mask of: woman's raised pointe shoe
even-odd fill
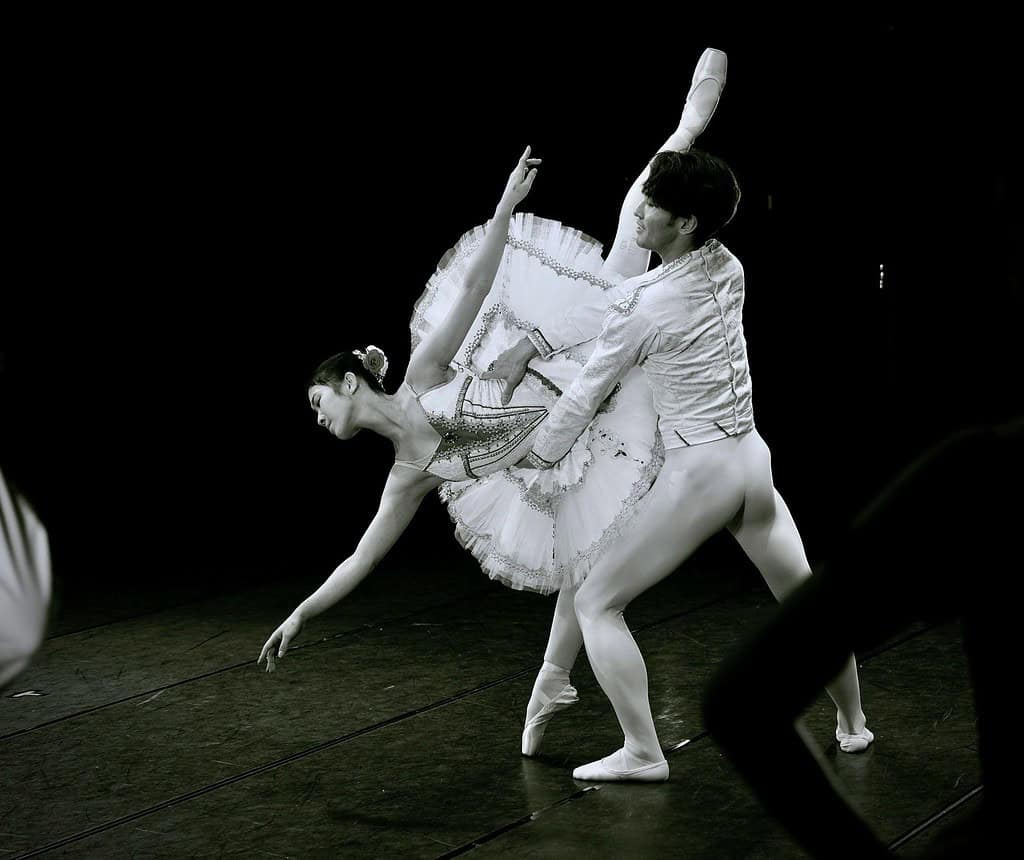
[[[836,739],[842,751],[848,753],[857,753],[862,752],[868,748],[874,741],[874,734],[865,726],[859,733],[843,733],[837,724],[836,733]]]
[[[539,747],[548,723],[556,712],[564,709],[578,702],[577,690],[571,685],[565,685],[555,697],[546,701],[538,712],[530,719],[526,721],[522,736],[522,755],[531,756],[535,755]]]
[[[727,57],[724,52],[708,47],[703,53],[695,69],[680,121],[679,130],[689,136],[691,144],[705,129],[716,109],[726,82],[727,70]]]

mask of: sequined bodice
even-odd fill
[[[458,371],[451,380],[419,394],[414,393],[430,424],[441,438],[432,455],[417,461],[395,460],[402,464],[416,467],[449,481],[462,481],[481,477],[519,462],[530,450],[535,435],[548,413],[544,399],[523,384],[519,387],[508,405],[501,405],[502,386],[501,380],[482,380],[467,371]]]

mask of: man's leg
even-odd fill
[[[1017,490],[1024,482],[1020,453],[1024,444],[1024,423],[987,430],[964,431],[935,447],[893,480],[856,519],[846,538],[820,570],[785,600],[766,625],[720,664],[705,695],[705,724],[765,805],[813,856],[827,858],[866,858],[886,856],[882,846],[833,785],[814,746],[800,741],[793,723],[813,700],[822,684],[840,668],[851,650],[873,647],[919,617],[940,618],[966,610],[964,640],[975,689],[979,743],[985,783],[984,810],[991,836],[1014,820],[1007,802],[1013,777],[996,750],[1005,750],[1014,737],[1013,692],[1002,671],[1007,623],[1016,603],[1005,600],[1006,560],[1016,554],[1012,531],[991,528],[997,515],[1012,523],[1023,518],[1019,491],[1009,505],[995,499],[990,486],[995,475]],[[883,595],[884,599],[852,603],[846,596],[854,578],[865,593]],[[751,700],[762,702],[755,725],[748,715]],[[786,791],[779,791],[780,774],[786,774]]]
[[[797,719],[848,658],[859,609],[843,599],[842,576],[824,577],[820,574],[809,579],[769,616],[767,625],[721,662],[705,691],[703,705],[705,726],[754,790],[764,807],[784,824],[810,856],[842,860],[865,860],[888,855],[874,833],[840,792],[822,758],[819,746],[807,737]]]
[[[667,779],[668,772],[656,733],[648,699],[647,676],[643,658],[622,615],[629,602],[672,572],[710,536],[724,527],[741,505],[743,496],[742,472],[730,457],[731,446],[712,451],[709,444],[682,468],[671,452],[664,468],[636,514],[634,529],[595,566],[577,594],[575,603],[591,665],[618,718],[624,734],[624,748],[603,761],[577,769],[573,776],[585,779],[616,779],[615,771],[624,773],[662,762],[662,770],[650,770],[648,778]],[[682,455],[692,455],[696,449],[688,449]]]
[[[730,526],[730,530],[744,551],[760,572],[776,599],[781,601],[805,581],[812,574],[799,532],[787,505],[773,485],[769,450],[755,430],[744,440],[742,458],[749,475],[747,494],[742,512]],[[855,658],[849,655],[839,673],[826,688],[838,708],[838,726],[841,748],[847,752],[864,751],[874,738],[866,728]],[[815,648],[817,643],[807,642],[807,649]]]

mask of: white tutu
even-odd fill
[[[550,471],[510,468],[473,480],[444,483],[439,491],[454,522],[457,538],[477,559],[486,573],[511,587],[551,594],[565,582],[578,585],[604,550],[624,529],[665,461],[649,387],[642,370],[632,368],[565,457]],[[494,286],[453,363],[459,368],[481,374],[498,355],[536,327],[542,330],[576,305],[605,301],[600,294],[618,285],[598,276],[602,264],[601,245],[579,231],[531,214],[515,215]],[[415,308],[411,324],[413,348],[445,318],[462,286],[470,257],[485,233],[483,226],[467,232],[442,259]],[[586,344],[543,361],[534,359],[522,384],[543,397],[550,409],[581,370],[593,344]]]

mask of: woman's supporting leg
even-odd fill
[[[577,701],[576,689],[569,684],[569,676],[583,643],[583,638],[574,610],[575,588],[566,584],[560,591],[557,599],[543,665],[536,679],[527,708],[522,739],[522,755],[532,756],[537,753],[548,722],[557,711],[569,706]]]

